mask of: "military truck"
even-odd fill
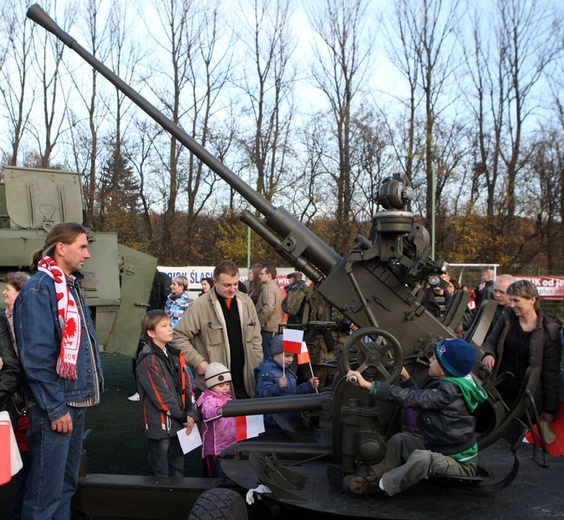
[[[0,184],[0,279],[6,272],[29,269],[32,253],[43,246],[45,237],[51,228],[58,223],[68,221],[80,223],[87,229],[91,258],[85,263],[82,289],[87,303],[92,311],[101,348],[105,352],[119,352],[134,357],[139,339],[141,317],[146,310],[157,262],[156,258],[118,243],[118,236],[114,233],[92,231],[86,221],[81,175],[67,171],[9,166],[3,166],[3,180]]]

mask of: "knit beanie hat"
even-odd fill
[[[444,339],[437,343],[435,347],[435,357],[444,373],[448,376],[460,377],[464,377],[470,373],[477,360],[475,350],[470,344],[463,340],[458,338]]]
[[[221,383],[233,381],[231,375],[228,369],[223,364],[216,362],[211,362],[206,369],[205,376],[204,375],[206,387],[210,388]]]
[[[282,352],[283,352],[283,335],[281,334],[275,336],[272,341],[269,350],[271,356],[273,356]]]

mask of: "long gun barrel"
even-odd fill
[[[264,223],[248,211],[241,217],[251,228],[277,249],[280,254],[314,281],[318,281],[327,275],[343,258],[282,207],[277,208],[248,185],[184,131],[79,44],[67,33],[60,28],[56,23],[38,4],[33,4],[28,11],[26,16],[50,32],[97,70],[116,87],[212,170],[216,173],[265,217]]]
[[[241,399],[229,401],[225,403],[222,409],[223,416],[228,417],[247,415],[258,415],[268,413],[274,414],[279,413],[317,410],[321,409],[325,398],[324,394],[312,394],[310,395],[305,395],[270,397],[255,399]]]

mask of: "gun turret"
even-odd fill
[[[396,408],[388,403],[374,404],[367,395],[345,381],[344,376],[349,368],[356,367],[370,380],[394,381],[398,378],[402,365],[408,365],[417,384],[427,379],[428,361],[434,345],[439,339],[453,337],[453,331],[466,307],[469,295],[455,299],[457,308],[450,309],[443,321],[430,314],[418,301],[418,295],[431,276],[441,276],[448,266],[442,261],[430,258],[431,251],[429,234],[408,209],[414,192],[405,176],[397,175],[384,180],[376,196],[382,210],[374,215],[369,238],[359,236],[347,255],[342,257],[281,206],[276,208],[182,130],[62,30],[37,4],[28,9],[28,17],[52,33],[99,72],[249,202],[263,217],[258,217],[245,210],[240,219],[274,247],[281,256],[314,281],[319,293],[359,328],[347,341],[339,360],[341,373],[334,386],[331,400],[332,434],[335,460],[346,460],[347,472],[364,457],[366,462],[376,459],[382,452],[384,440],[396,415]],[[491,443],[502,434],[503,413],[496,408],[492,422],[494,434],[487,438]],[[352,431],[358,431],[359,444],[356,449],[351,443]]]

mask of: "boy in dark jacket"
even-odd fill
[[[177,435],[178,431],[185,427],[187,436],[192,430],[199,416],[195,404],[192,383],[185,367],[185,361],[180,351],[169,343],[172,339],[172,327],[169,316],[162,310],[152,310],[145,314],[142,321],[142,330],[147,343],[137,357],[136,372],[142,410],[143,428],[149,444],[148,457],[150,474],[157,476],[184,476],[184,456]]]
[[[359,372],[351,371],[347,374],[348,381],[367,390],[378,400],[390,401],[404,407],[410,407],[417,411],[419,427],[422,438],[409,433],[399,433],[391,437],[386,444],[386,454],[383,460],[374,466],[363,468],[359,474],[346,476],[343,482],[343,490],[355,494],[380,493],[391,496],[432,475],[475,476],[477,469],[477,447],[475,431],[475,419],[471,414],[478,404],[487,399],[487,393],[470,373],[476,361],[476,355],[473,347],[462,339],[454,338],[441,340],[435,347],[434,354],[430,359],[429,374],[432,378],[420,388],[413,382],[406,369],[401,369],[404,382],[401,386],[366,381]]]

